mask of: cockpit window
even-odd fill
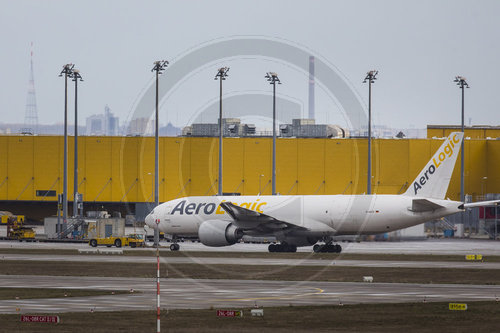
[[[154,209],[149,213],[152,215],[154,215]]]

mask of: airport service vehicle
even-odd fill
[[[35,238],[35,232],[33,228],[24,226],[25,217],[21,215],[13,215],[9,213],[9,214],[2,215],[2,224],[7,224],[7,238],[12,240],[27,241],[33,241]]]
[[[144,240],[141,234],[132,234],[131,235],[120,237],[114,237],[94,238],[89,240],[89,245],[93,247],[97,247],[99,245],[104,245],[109,247],[113,246],[120,247],[125,246],[129,246],[133,248],[138,247],[144,247]]]
[[[269,245],[269,252],[295,252],[297,247],[314,245],[313,250],[317,252],[341,252],[341,246],[333,243],[332,236],[341,235],[355,235],[384,233],[413,226],[428,221],[463,211],[469,207],[491,204],[499,201],[468,203],[444,199],[446,194],[463,138],[463,132],[452,132],[411,184],[406,192],[400,195],[328,195],[258,196],[202,196],[181,198],[166,202],[155,208],[146,218],[146,225],[171,235],[174,240],[180,237],[198,237],[204,245],[215,247],[228,246],[236,243],[245,235],[262,237],[273,236],[281,243]],[[174,243],[170,248],[177,251],[180,247]],[[317,244],[321,240],[325,244]]]

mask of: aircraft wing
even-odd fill
[[[471,208],[481,206],[495,206],[499,205],[500,201],[500,200],[493,200],[489,201],[483,201],[471,203],[467,203],[463,204],[463,208]]]
[[[410,210],[414,212],[422,212],[433,211],[440,208],[444,207],[427,199],[413,199],[412,202],[412,206]]]
[[[307,230],[307,229],[296,225],[275,219],[275,218],[259,212],[238,206],[230,202],[223,202],[219,205],[232,217],[236,226],[247,230],[252,229],[264,233],[270,233],[281,230],[288,230],[292,229],[299,230]]]

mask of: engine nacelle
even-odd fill
[[[200,240],[203,244],[207,246],[218,247],[232,245],[236,243],[244,234],[235,226],[231,222],[219,220],[207,220],[201,224],[198,231],[198,235]]]

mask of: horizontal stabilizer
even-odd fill
[[[413,198],[411,211],[416,212],[422,212],[433,211],[440,208],[444,207],[431,201],[427,199],[414,199]]]
[[[465,203],[463,206],[463,208],[470,208],[482,206],[495,206],[499,205],[500,201],[500,200],[493,200],[489,201],[483,201],[471,203]]]

